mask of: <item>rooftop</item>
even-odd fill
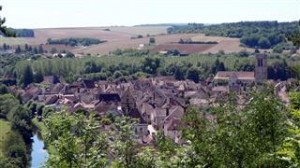
[[[239,72],[231,71],[220,71],[215,75],[214,80],[230,80],[228,79],[232,76],[234,76],[239,80],[249,80],[253,81],[255,80],[255,76],[254,72],[238,71]]]

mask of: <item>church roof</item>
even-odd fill
[[[215,75],[214,80],[229,80],[229,78],[234,76],[235,77],[239,80],[249,80],[253,81],[255,80],[255,76],[254,72],[239,71],[235,72],[237,71],[220,71]]]

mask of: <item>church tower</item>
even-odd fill
[[[268,74],[267,56],[266,54],[265,54],[258,54],[256,57],[255,74],[255,75],[256,82],[262,82],[263,80],[267,80],[268,76],[267,74]]]

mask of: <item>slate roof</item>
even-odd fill
[[[46,99],[45,104],[46,105],[48,105],[55,104],[59,98],[57,97],[59,96],[53,95],[51,96],[50,96]]]
[[[83,83],[86,88],[90,89],[95,88],[95,84],[93,80],[83,80]]]
[[[120,102],[121,100],[120,96],[118,95],[120,94],[114,93],[101,93],[99,96],[99,100],[102,101],[108,102],[111,101],[116,101]]]

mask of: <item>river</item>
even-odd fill
[[[32,151],[31,156],[32,160],[32,164],[31,168],[39,168],[46,162],[48,155],[47,150],[44,149],[44,141],[40,138],[39,137],[37,133],[33,135]]]

